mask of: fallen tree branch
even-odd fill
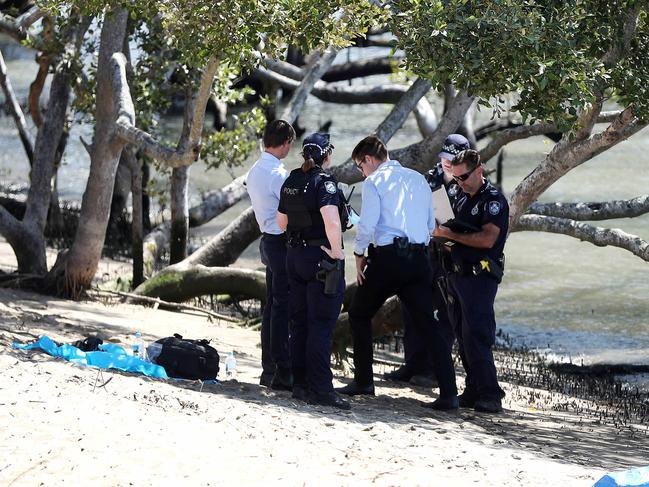
[[[514,141],[538,135],[542,135],[557,132],[557,128],[555,124],[541,123],[531,125],[524,125],[504,130],[497,135],[489,144],[480,151],[481,160],[485,162],[494,157],[503,146]]]
[[[594,226],[568,219],[537,215],[522,215],[511,231],[542,231],[570,236],[602,247],[607,246],[618,247],[629,251],[645,261],[649,261],[649,243],[636,235],[629,234],[620,229],[612,229]]]
[[[618,200],[605,202],[573,203],[534,203],[528,208],[528,213],[532,214],[583,221],[606,220],[624,218],[633,218],[644,214],[649,213],[649,195],[644,195],[628,200]]]
[[[348,104],[396,103],[407,90],[406,86],[391,84],[368,86],[358,86],[354,87],[344,86],[339,86],[329,87],[326,83],[319,81],[314,87],[311,94],[325,102]],[[265,68],[258,68],[255,72],[263,79],[276,83],[285,88],[296,89],[300,86],[300,82]]]
[[[134,303],[140,302],[156,304],[178,310],[184,310],[193,311],[205,314],[210,318],[214,318],[239,325],[243,323],[242,321],[237,319],[195,306],[185,304],[169,302],[158,298],[143,296],[131,293],[116,291],[93,289],[92,291],[97,294],[106,294],[115,295],[127,298]]]

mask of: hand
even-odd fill
[[[433,237],[441,237],[450,238],[450,232],[451,232],[449,228],[443,225],[437,225],[434,230],[432,234]]]
[[[367,258],[364,256],[359,256],[355,255],[356,271],[356,280],[358,285],[361,286],[365,278],[364,272],[366,268],[367,264]]]
[[[331,258],[337,260],[343,260],[346,258],[342,249],[330,249],[324,246],[319,247]]]

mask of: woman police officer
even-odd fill
[[[343,203],[335,179],[324,171],[331,165],[333,146],[330,142],[329,134],[314,133],[304,139],[302,156],[304,161],[300,168],[293,170],[281,188],[277,219],[279,226],[287,231],[287,269],[289,280],[289,299],[290,351],[294,379],[293,397],[315,404],[327,405],[350,410],[350,403],[339,396],[333,390],[330,357],[333,332],[341,307],[345,288],[344,277],[344,254],[342,248],[342,230],[338,207]]]

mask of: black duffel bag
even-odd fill
[[[147,347],[147,352],[152,362],[156,363],[164,368],[168,376],[175,378],[208,380],[216,378],[219,370],[219,355],[215,348],[209,345],[209,340],[203,339],[196,340],[185,339],[178,333],[173,336],[160,339]]]

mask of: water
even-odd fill
[[[565,236],[534,232],[511,234],[506,248],[507,269],[496,303],[498,325],[517,341],[550,353],[559,360],[571,360],[576,363],[616,362],[625,363],[649,363],[649,264],[621,249],[596,247]],[[542,196],[541,201],[599,201],[631,198],[648,192],[649,176],[646,167],[649,150],[649,130],[645,130],[573,171],[554,185]],[[345,162],[357,142],[373,130],[390,111],[390,105],[365,105],[349,106],[324,103],[310,97],[299,121],[310,133],[332,118],[331,134],[334,145],[334,164]],[[80,135],[90,142],[92,133],[90,126],[75,126],[60,174],[59,190],[63,198],[80,199],[87,179],[89,158],[79,140]],[[529,173],[553,145],[548,139],[537,137],[507,145],[503,185],[506,192],[511,192],[522,178]],[[28,164],[11,118],[0,117],[0,143],[4,149],[0,155],[0,179],[4,182],[27,182]],[[202,191],[221,187],[245,171],[255,159],[251,158],[247,167],[206,171],[201,162],[192,167],[190,185],[192,205],[198,202]],[[9,73],[20,100],[26,98],[28,85],[36,71],[31,54],[20,51],[17,59],[7,59]],[[250,205],[245,199],[206,225],[193,231],[197,238],[205,240],[220,230]],[[649,215],[638,218],[594,223],[599,226],[619,228],[649,240]],[[397,148],[416,142],[420,136],[413,116],[389,143],[389,148]],[[235,265],[260,269],[257,241],[244,252]],[[285,161],[288,168],[298,167],[300,147],[297,143]],[[346,274],[348,282],[354,279],[353,258],[347,258]],[[345,235],[347,254],[351,256],[354,229]],[[386,54],[386,49],[363,50],[365,56]],[[389,77],[376,77],[371,80],[355,80],[353,84],[386,81]],[[354,193],[353,206],[360,211],[360,187]],[[178,130],[178,119],[165,122],[169,131]],[[478,115],[478,125],[488,120],[491,114],[484,111]],[[354,49],[350,58],[358,58],[360,50]],[[438,114],[439,101],[432,100]],[[343,54],[338,61],[347,61]]]

